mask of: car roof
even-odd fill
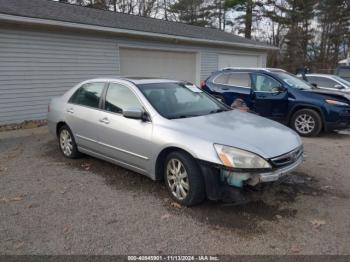
[[[337,75],[332,74],[328,74],[314,73],[307,73],[309,74],[305,74],[305,76],[313,76],[328,77],[333,77]]]
[[[87,80],[88,82],[92,82],[99,81],[108,82],[118,80],[123,80],[131,82],[136,85],[141,84],[161,83],[169,83],[184,82],[188,82],[184,80],[176,80],[161,78],[151,77],[147,77],[129,76],[131,77],[126,76],[118,77],[120,76],[112,77],[114,76],[110,77],[96,78]]]
[[[256,67],[257,68],[249,67],[227,67],[220,70],[221,71],[229,70],[240,71],[247,71],[252,72],[257,71],[274,72],[286,72],[285,70],[278,68],[272,68]]]

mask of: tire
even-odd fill
[[[63,125],[59,130],[58,135],[58,139],[59,147],[63,155],[68,158],[72,159],[77,158],[81,156],[81,154],[78,150],[77,147],[74,137],[70,129],[67,125]]]
[[[169,154],[166,158],[164,170],[164,177],[167,189],[173,199],[178,203],[184,206],[192,206],[200,203],[204,201],[206,195],[205,192],[205,186],[204,182],[199,166],[191,156],[183,152],[176,151]],[[180,162],[180,170],[181,171],[177,172],[179,165]],[[186,175],[186,178],[183,177]],[[184,185],[187,184],[187,187]]]
[[[290,125],[299,135],[307,137],[313,137],[318,136],[322,129],[322,120],[320,114],[316,111],[312,109],[301,109],[294,113],[292,117]]]

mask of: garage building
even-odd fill
[[[175,22],[118,13],[44,0],[0,0],[0,125],[5,124],[46,118],[48,101],[54,96],[60,95],[80,81],[96,77],[124,75],[160,77],[191,81],[197,84],[208,77],[215,70],[230,66],[249,67],[264,67],[266,63],[267,51],[275,48],[268,45],[240,37],[214,29],[198,27]]]

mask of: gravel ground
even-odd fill
[[[53,137],[49,135],[45,126],[41,128],[0,133],[0,254],[208,254],[350,254],[350,133],[324,135],[318,138],[304,139],[307,160],[286,182],[266,189],[260,199],[242,206],[233,206],[218,202],[206,202],[201,205],[191,208],[178,207],[170,200],[163,184],[105,162],[88,157],[77,160],[70,160],[63,158]]]

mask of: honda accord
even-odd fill
[[[232,109],[192,84],[181,81],[140,78],[107,78],[88,80],[77,85],[60,97],[52,99],[49,105],[48,121],[50,131],[58,138],[60,150],[66,158],[76,158],[83,153],[111,162],[149,177],[154,180],[164,180],[171,197],[180,204],[187,206],[198,204],[206,198],[216,200],[232,198],[234,202],[242,197],[242,193],[246,187],[253,187],[258,184],[276,181],[299,166],[303,160],[303,146],[300,138],[294,131],[279,123],[253,114]]]

